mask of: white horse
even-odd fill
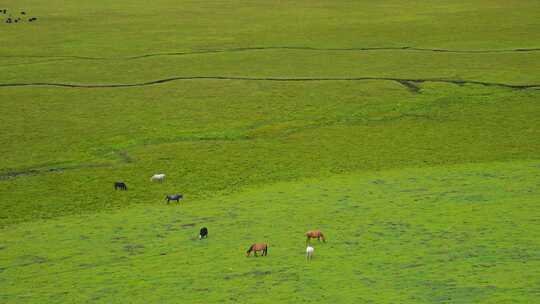
[[[165,174],[155,174],[151,177],[150,181],[154,182],[155,181],[160,182],[160,183],[164,181],[165,179]]]
[[[306,249],[306,258],[307,260],[311,260],[313,258],[314,248],[315,247],[313,247],[309,245],[308,245]]]

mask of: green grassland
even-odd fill
[[[539,293],[540,264],[538,230],[538,212],[540,161],[448,166],[418,169],[385,170],[371,173],[335,176],[323,179],[311,179],[251,188],[236,194],[199,201],[187,201],[180,206],[144,205],[119,211],[19,224],[3,234],[0,263],[3,303],[40,302],[125,302],[224,303],[326,302],[459,303],[489,303],[528,302]],[[315,244],[315,259],[310,263],[305,262],[303,233],[314,225],[327,232],[328,243]],[[268,257],[244,257],[245,250],[253,241],[268,242],[270,246]],[[210,227],[209,239],[200,241],[196,237],[200,225]]]
[[[0,302],[300,302],[348,302],[529,303],[540,296],[538,227],[540,187],[540,3],[536,1],[185,1],[64,1],[6,0],[0,6],[38,17],[38,22],[11,24],[0,23]],[[331,237],[328,245],[316,245],[316,260],[306,265],[302,232],[319,227]],[[246,259],[243,255],[249,243],[268,240],[271,249],[267,258]],[[163,196],[178,192],[187,196],[181,206],[165,206]],[[209,226],[211,238],[200,242],[192,239],[203,224]],[[150,175],[162,172],[168,174],[165,184],[150,184]],[[129,192],[115,192],[111,184],[119,179],[128,182]]]

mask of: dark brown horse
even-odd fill
[[[306,238],[307,236],[306,243],[308,243],[313,237],[313,239],[316,238],[319,242],[322,238],[323,242],[327,242],[326,241],[324,234],[319,230],[313,230],[305,233]]]
[[[266,256],[268,251],[268,245],[265,243],[257,243],[250,246],[246,253],[246,256],[250,256],[250,255],[253,250],[254,256],[257,256],[257,253],[258,251],[262,251],[262,256]]]

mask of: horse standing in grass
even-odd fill
[[[324,234],[319,230],[313,230],[305,233],[306,238],[307,236],[306,243],[309,243],[310,239],[315,238],[316,238],[319,242],[322,238],[323,242],[327,242],[326,241]]]
[[[126,191],[127,190],[127,185],[123,182],[115,182],[114,185],[115,190],[119,190],[118,189]]]
[[[312,259],[313,258],[314,248],[315,247],[313,247],[309,245],[308,245],[306,249],[306,258],[308,261]]]
[[[208,237],[208,229],[206,227],[202,227],[200,230],[199,237],[199,239],[206,238]]]
[[[183,195],[179,194],[174,194],[176,195],[166,195],[167,204],[169,204],[171,200],[172,201],[177,201],[175,202],[179,203],[179,200],[183,199]]]
[[[165,174],[155,174],[151,177],[150,181],[154,182],[156,181],[162,183],[165,179]]]
[[[265,243],[257,243],[250,246],[245,255],[249,257],[252,251],[254,254],[254,256],[257,256],[257,252],[260,251],[262,251],[262,256],[266,256],[268,251],[268,245]]]

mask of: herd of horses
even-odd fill
[[[305,233],[306,239],[306,259],[310,261],[313,257],[314,251],[314,247],[310,243],[311,239],[316,239],[320,241],[326,242],[326,239],[323,233],[319,230],[312,230]],[[261,251],[261,256],[267,256],[269,247],[267,243],[255,243],[250,246],[246,252],[246,256],[249,257],[252,252],[254,256],[258,256],[257,253]],[[171,201],[175,201],[178,203],[183,198],[183,194],[174,194],[172,195],[166,195],[165,199],[168,205]],[[114,190],[128,191],[128,188],[125,182],[121,181],[114,182]],[[156,182],[163,183],[165,180],[165,174],[159,173],[161,174],[154,174],[150,179],[151,182]],[[202,227],[199,232],[199,239],[208,238],[208,227]]]
[[[310,239],[316,239],[320,241],[326,242],[326,239],[323,233],[319,230],[312,230],[305,233],[306,239],[306,259],[311,260],[313,257],[314,251],[314,247],[310,243]],[[257,256],[257,253],[260,251],[262,256],[266,256],[268,253],[268,247],[269,247],[267,243],[255,243],[250,246],[246,252],[246,256],[250,256],[253,251],[253,256]]]
[[[183,199],[183,195],[181,194],[174,194],[170,195],[166,195],[165,198],[168,204],[172,201],[176,201],[178,203]],[[150,179],[151,182],[156,182],[163,183],[165,180],[165,174],[161,173],[159,174],[154,174]],[[114,189],[116,190],[127,191],[128,189],[127,184],[122,181],[118,181],[114,183]]]

